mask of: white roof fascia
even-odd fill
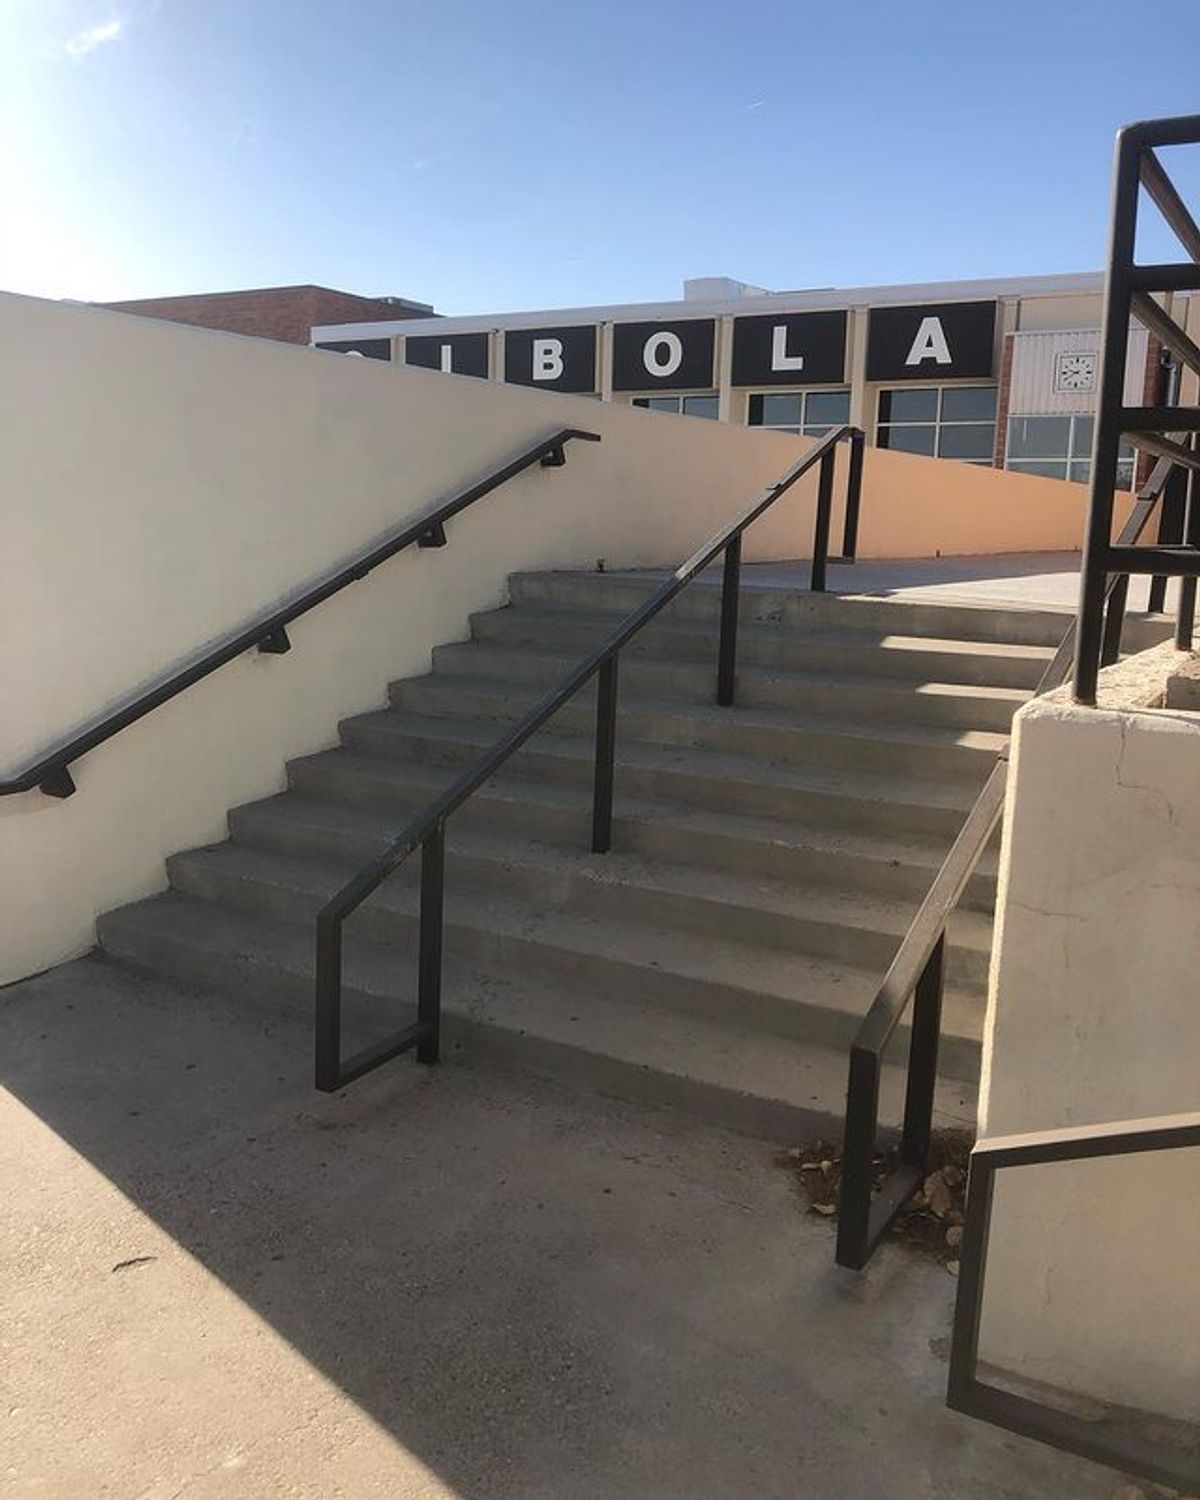
[[[1102,271],[1038,277],[1022,277],[769,293],[710,303],[682,301],[547,309],[512,313],[314,326],[311,332],[313,342],[415,335],[447,335],[457,333],[578,324],[735,316],[874,306],[1000,298],[1099,294],[1103,289]]]

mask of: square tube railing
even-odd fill
[[[1151,588],[1151,605],[1162,608],[1167,576],[1193,578],[1200,569],[1197,527],[1182,518],[1177,492],[1164,512],[1158,544],[1141,549],[1137,558],[1111,540],[1121,439],[1191,472],[1200,464],[1193,440],[1200,425],[1200,409],[1178,405],[1178,385],[1173,378],[1167,404],[1155,407],[1127,407],[1124,394],[1131,318],[1140,321],[1183,366],[1200,376],[1200,347],[1151,293],[1200,288],[1200,229],[1155,153],[1157,147],[1200,143],[1200,115],[1134,124],[1119,132],[1115,152],[1109,254],[1104,295],[1099,392],[1091,469],[1091,492],[1081,582],[1073,687],[1076,702],[1094,705],[1100,667],[1115,660],[1124,600],[1124,588],[1106,615],[1105,598],[1110,573],[1146,572],[1156,576]],[[1135,261],[1139,195],[1144,189],[1191,260],[1179,266],[1138,266]],[[1195,581],[1181,587],[1177,640],[1190,648],[1194,613]]]
[[[1200,1451],[1168,1448],[1158,1435],[1141,1435],[1126,1424],[1106,1425],[1073,1411],[982,1381],[979,1376],[979,1345],[996,1175],[1019,1167],[1200,1147],[1200,1112],[1158,1118],[1046,1131],[979,1141],[971,1153],[946,1401],[952,1409],[1138,1477],[1193,1493],[1200,1483]],[[1195,1276],[1196,1267],[1180,1263],[1179,1277]]]

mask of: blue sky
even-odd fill
[[[1092,269],[1103,263],[1113,131],[1126,120],[1200,110],[1200,0],[853,0],[762,0],[746,7],[700,0],[15,0],[0,0],[0,120],[6,145],[0,165],[0,289],[98,300],[312,281],[363,292],[409,295],[461,313],[675,297],[684,276],[731,275],[776,289]],[[1146,38],[1183,66],[1159,73],[1137,61]],[[1132,9],[1143,41],[1121,29]]]

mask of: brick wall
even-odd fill
[[[151,299],[143,299],[100,304],[113,309],[185,324],[307,345],[313,325],[388,320],[423,316],[422,311],[400,301],[361,295],[310,285]]]
[[[1143,389],[1143,402],[1147,405],[1160,404],[1165,398],[1165,373],[1162,360],[1162,345],[1154,335],[1150,334],[1147,340],[1146,359]],[[1157,460],[1155,455],[1139,450],[1135,475],[1135,490],[1145,484]]]

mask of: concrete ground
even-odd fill
[[[312,1091],[308,1029],[129,974],[92,957],[12,987],[0,995],[0,1170],[3,1174],[0,1316],[0,1492],[9,1500],[274,1500],[429,1500],[738,1500],[1111,1500],[1121,1484],[1112,1473],[948,1413],[942,1402],[954,1282],[941,1267],[889,1246],[863,1277],[834,1269],[830,1223],[805,1212],[771,1149],[667,1114],[625,1106],[452,1059],[433,1071],[403,1060],[337,1098]]]

